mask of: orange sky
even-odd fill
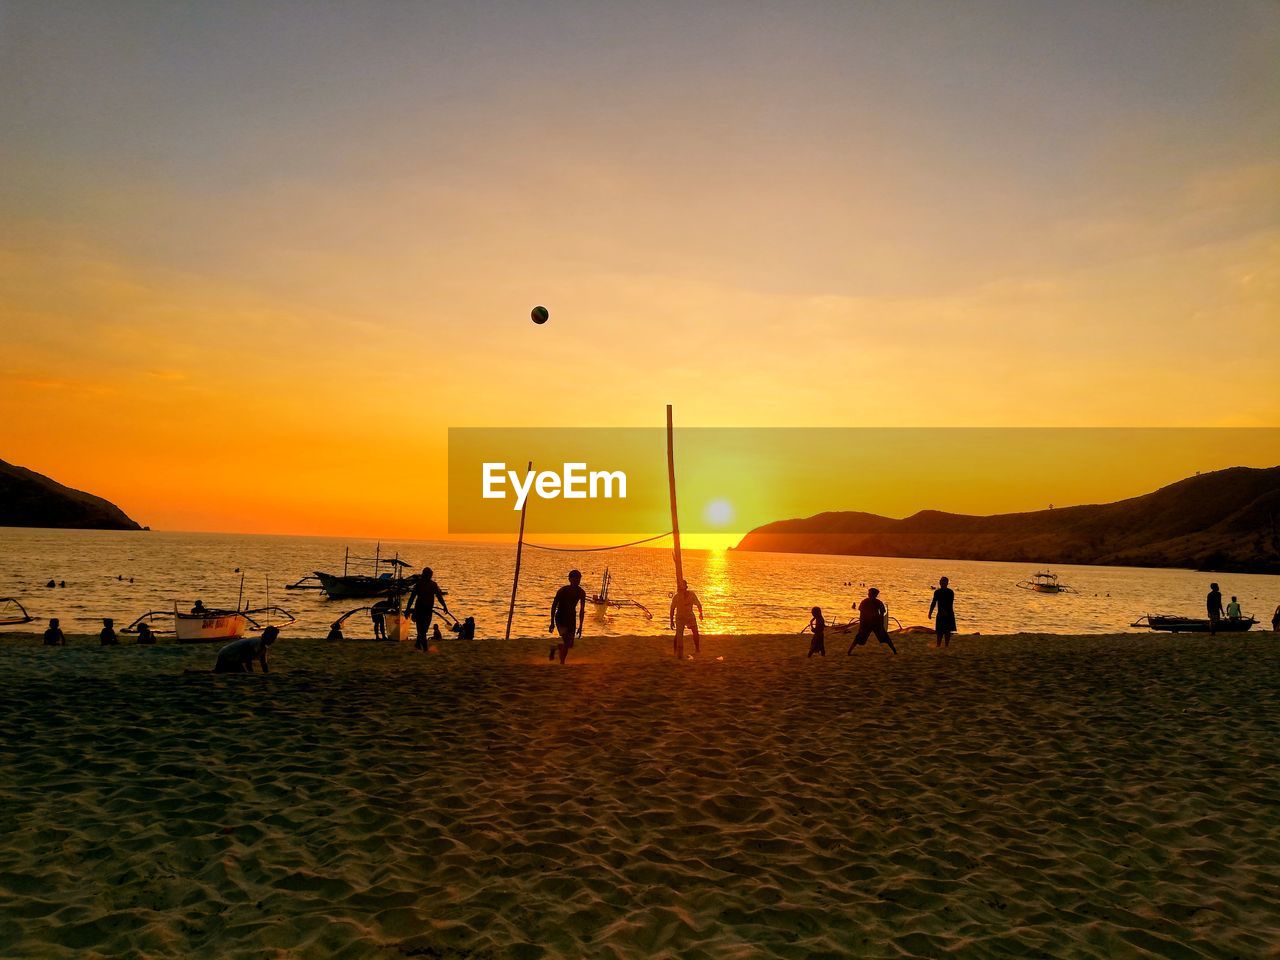
[[[152,527],[419,538],[444,534],[448,426],[659,426],[667,401],[685,426],[1280,426],[1280,298],[1278,8],[1261,3],[1136,14],[1104,4],[1051,9],[976,3],[919,16],[893,5],[841,8],[543,8],[488,17],[466,6],[349,8],[304,16],[303,7],[185,11],[70,4],[15,6],[0,41],[0,223],[0,456],[109,498]],[[836,475],[830,507],[857,507]],[[552,309],[545,328],[527,320],[535,302]],[[1007,509],[1007,493],[993,489],[985,510]],[[1141,478],[1117,477],[1117,497]]]

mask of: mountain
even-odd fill
[[[1166,567],[1280,573],[1280,466],[1262,469],[1236,467],[1191,477],[1145,495],[1113,503],[990,516],[972,516],[926,510],[900,520],[856,512],[829,512],[806,518],[777,521],[754,529],[739,542],[738,550],[872,556]]]
[[[0,460],[0,526],[135,530],[144,529],[109,501],[93,495],[72,489],[36,472]]]

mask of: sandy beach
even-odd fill
[[[546,663],[543,643],[449,642],[428,658],[401,646],[284,639],[273,650],[273,674],[248,677],[181,676],[182,669],[212,663],[211,647],[101,648],[85,637],[64,649],[41,649],[29,637],[0,639],[0,719],[6,734],[0,782],[0,943],[5,957],[788,957],[858,956],[1275,957],[1280,939],[1280,641],[1271,633],[1213,641],[1203,636],[966,637],[940,653],[926,639],[908,639],[899,658],[875,648],[846,659],[840,637],[829,638],[827,661],[806,660],[803,637],[707,637],[701,658],[677,663],[655,638],[585,640],[565,668]]]

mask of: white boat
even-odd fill
[[[211,610],[199,614],[179,613],[175,604],[173,616],[175,638],[181,643],[200,643],[239,639],[243,636],[248,626],[248,619],[242,612]]]
[[[190,613],[179,612],[176,600],[172,611],[149,611],[137,618],[121,632],[136,633],[139,625],[145,622],[149,625],[158,619],[172,619],[172,631],[152,628],[155,634],[171,632],[179,643],[211,643],[242,638],[248,629],[261,630],[269,626],[282,627],[297,620],[289,612],[275,606],[269,606],[243,610],[207,609]]]
[[[1035,573],[1030,579],[1017,582],[1015,586],[1034,592],[1050,594],[1065,593],[1077,593],[1075,589],[1059,582],[1058,575],[1048,571]]]

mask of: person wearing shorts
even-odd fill
[[[956,630],[956,621],[954,611],[954,592],[949,586],[949,579],[945,576],[940,579],[939,587],[934,591],[929,610],[929,618],[934,618],[936,609],[935,631],[936,639],[935,647],[949,646],[951,636]]]
[[[695,647],[695,653],[700,653],[700,639],[697,619],[703,615],[702,606],[696,592],[689,589],[687,580],[681,579],[680,588],[672,597],[669,612],[670,625],[676,631],[673,643],[673,652],[677,659],[683,659],[683,635],[686,628],[691,632]]]
[[[551,619],[549,631],[559,635],[559,642],[550,647],[548,659],[554,661],[558,655],[560,664],[564,664],[576,638],[581,638],[582,629],[585,616],[586,593],[580,586],[581,573],[575,569],[569,572],[567,584],[559,588],[551,606]]]
[[[873,633],[880,643],[888,646],[896,656],[897,651],[886,629],[887,608],[878,598],[879,591],[874,586],[868,590],[868,596],[861,601],[858,608],[860,617],[858,630],[847,651],[847,655],[851,655],[855,646],[863,646]]]

